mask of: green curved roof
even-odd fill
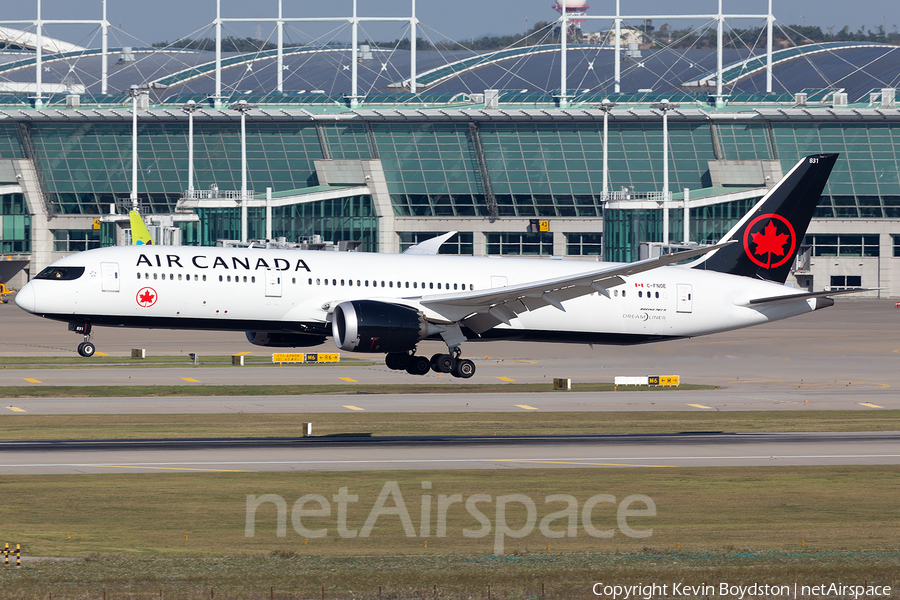
[[[559,52],[561,48],[560,44],[552,44],[509,48],[470,57],[417,74],[416,79],[417,86],[424,88],[433,86],[464,73],[486,66],[521,57],[553,52]],[[409,87],[411,81],[407,79],[391,85],[393,87]],[[597,48],[597,46],[570,45],[569,48]]]
[[[162,78],[154,80],[151,84],[169,86],[180,84],[205,76],[215,71],[216,65],[215,60],[206,63],[185,69]],[[221,69],[226,69],[265,60],[271,60],[277,57],[277,48],[253,53],[243,53],[221,59]],[[330,52],[351,52],[351,47],[314,47],[303,46],[283,49],[283,57],[307,54],[314,54]],[[383,52],[386,50],[371,48],[371,52]]]
[[[772,55],[772,64],[774,65],[794,60],[814,54],[842,50],[864,48],[897,48],[889,44],[856,42],[828,42],[824,43],[812,44],[774,51]],[[723,85],[732,84],[766,69],[767,58],[764,53],[727,66],[723,70]],[[683,82],[683,86],[692,87],[715,86],[716,71],[712,70],[691,81]]]
[[[76,51],[52,54],[42,54],[42,64],[44,64],[66,60],[73,58],[79,58],[91,56],[98,56],[102,55],[102,49],[85,49]],[[13,71],[35,67],[37,60],[36,56],[31,57],[0,65],[0,73],[8,73]],[[150,53],[159,51],[155,48],[133,48],[131,53]],[[119,54],[123,52],[123,48],[109,48],[106,54]]]

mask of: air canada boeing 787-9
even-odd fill
[[[474,375],[475,363],[461,356],[461,345],[468,340],[511,340],[613,344],[636,344],[715,333],[787,318],[833,305],[832,292],[807,292],[783,285],[838,155],[823,154],[804,157],[717,244],[627,264],[617,263],[435,255],[440,242],[424,243],[400,255],[265,249],[137,245],[97,249],[70,255],[43,270],[17,294],[16,304],[32,314],[69,323],[69,329],[85,335],[78,352],[85,357],[95,353],[90,337],[93,326],[244,331],[251,344],[273,347],[308,347],[321,344],[330,336],[341,350],[386,354],[387,367],[420,375],[432,370],[464,378]],[[443,340],[448,350],[429,358],[416,355],[417,343],[427,339]]]

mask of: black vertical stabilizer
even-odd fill
[[[839,154],[820,154],[807,156],[795,165],[721,241],[734,240],[738,242],[716,251],[691,267],[756,278],[781,283],[785,282],[808,226],[821,197],[824,188]]]

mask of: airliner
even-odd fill
[[[300,348],[320,345],[330,336],[340,350],[384,354],[387,367],[420,375],[433,371],[470,379],[476,370],[473,361],[462,357],[462,343],[480,340],[510,340],[625,345],[693,337],[780,320],[833,305],[832,294],[863,290],[804,292],[784,284],[838,154],[816,154],[803,158],[716,244],[631,263],[619,263],[438,255],[437,248],[448,236],[428,240],[402,254],[356,253],[266,249],[141,245],[95,249],[67,256],[44,269],[16,295],[16,303],[31,314],[68,323],[69,329],[85,336],[77,351],[86,358],[96,351],[91,339],[93,326],[242,331],[251,343],[265,347]],[[417,355],[417,345],[424,340],[443,340],[448,350],[430,357]]]

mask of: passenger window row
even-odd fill
[[[369,287],[418,289],[441,290],[474,290],[474,284],[456,283],[414,282],[362,280],[343,279],[309,278],[308,285],[319,285]],[[242,276],[234,275],[233,282],[256,283],[256,276]],[[164,274],[152,273],[152,280],[176,280],[176,274]],[[218,282],[232,282],[232,275],[218,275]],[[151,280],[151,273],[137,273],[137,279]],[[191,281],[191,275],[177,274],[177,281]],[[207,276],[194,274],[193,281],[207,281]],[[292,278],[291,283],[296,284],[298,279]]]
[[[364,280],[316,278],[308,278],[308,285],[319,285],[368,287],[394,288],[442,290],[451,291],[451,283],[419,282],[413,282],[389,281],[374,281]],[[456,283],[452,283],[452,290],[474,290],[474,284]]]
[[[152,279],[155,280],[167,280],[176,281],[176,275],[169,273],[167,279],[167,274],[162,274],[152,273]],[[179,281],[191,281],[191,274],[186,275],[178,274],[177,279]],[[194,273],[193,277],[193,281],[207,281],[207,276],[205,275],[200,276]],[[137,279],[142,279],[150,280],[151,276],[148,272],[142,275],[139,271],[137,274]],[[222,279],[220,275],[220,282]]]

